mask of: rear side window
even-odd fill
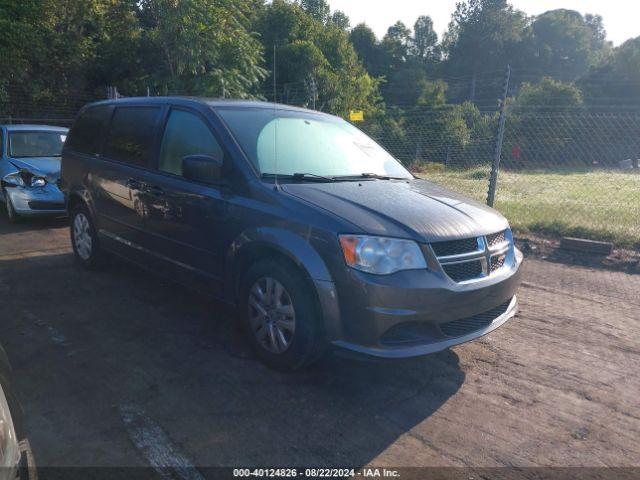
[[[98,154],[100,147],[103,133],[106,129],[111,111],[111,107],[107,106],[99,106],[87,109],[80,114],[73,127],[65,143],[65,147],[86,154]]]
[[[104,155],[112,159],[137,166],[147,167],[151,164],[150,160],[157,123],[160,115],[160,109],[156,107],[118,107],[114,114],[106,141]]]
[[[211,156],[217,158],[223,158],[223,153],[219,144],[207,126],[197,115],[179,110],[173,110],[170,115],[165,130],[160,153],[159,170],[177,175],[182,175],[182,159],[186,156],[199,154]]]

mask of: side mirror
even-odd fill
[[[222,180],[222,174],[224,162],[222,158],[218,158],[211,156],[198,154],[186,156],[182,160],[182,176],[187,179],[199,182],[208,183],[220,183]]]

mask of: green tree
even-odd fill
[[[612,54],[598,66],[594,67],[577,82],[584,93],[586,103],[591,106],[600,105],[640,105],[640,36],[627,41],[613,50]]]
[[[580,122],[580,115],[584,106],[582,92],[573,84],[565,83],[546,77],[536,84],[524,84],[513,104],[508,118],[509,127],[505,142],[507,151],[517,146],[522,155],[517,159],[505,158],[505,165],[516,167],[560,164],[564,162],[586,161],[586,156],[576,157],[577,146],[585,145],[584,129]]]
[[[153,45],[147,45],[143,42],[144,31],[139,12],[137,0],[107,0],[103,2],[100,32],[102,33],[96,43],[95,56],[87,70],[90,85],[92,90],[103,90],[104,86],[116,86],[126,95],[139,94],[145,92],[147,87],[152,87],[152,74],[157,65],[154,61],[157,57],[153,50]]]
[[[0,58],[0,100],[6,100],[8,94],[7,90],[10,85],[23,85],[30,76],[30,68],[34,54],[45,47],[37,33],[37,24],[40,17],[38,0],[28,0],[17,2],[10,0],[0,0],[0,49],[1,53]],[[25,49],[25,39],[29,39],[30,49]]]
[[[348,30],[350,27],[350,20],[348,16],[343,12],[339,10],[335,10],[331,15],[329,22],[334,25],[343,30]]]
[[[407,112],[408,119],[407,124],[407,136],[415,140],[415,162],[420,163],[428,162],[443,163],[451,167],[469,167],[488,162],[493,151],[496,120],[493,115],[484,114],[473,104],[468,101],[462,104],[450,106],[441,105],[431,110],[418,108],[411,112]]]
[[[278,93],[278,100],[308,106],[346,116],[351,109],[363,109],[368,114],[381,108],[378,90],[378,81],[371,77],[363,67],[347,34],[343,29],[331,23],[324,24],[305,11],[301,5],[283,0],[274,0],[271,4],[266,6],[257,23],[257,27],[266,48],[275,44],[277,49],[275,70],[277,75]],[[272,58],[267,57],[268,68],[273,72]]]
[[[382,59],[384,63],[384,67],[390,72],[396,70],[406,63],[408,57],[412,39],[411,36],[411,31],[403,22],[399,21],[390,26],[380,45]]]
[[[431,108],[437,108],[445,105],[446,101],[446,95],[447,85],[443,80],[430,81],[425,79],[419,82],[420,94],[416,102],[419,106]]]
[[[248,18],[253,2],[245,0],[182,0],[178,2],[171,0],[142,0],[141,7],[151,24],[144,30],[148,41],[157,49],[159,60],[157,71],[153,73],[154,82],[161,91],[207,95],[220,95],[238,97],[246,97],[252,94],[266,74],[262,65],[263,61],[261,44],[248,30]]]
[[[300,4],[303,10],[316,20],[323,24],[325,24],[329,21],[331,13],[330,7],[326,0],[300,0]]]
[[[357,54],[367,71],[372,75],[377,77],[384,74],[381,64],[381,51],[375,34],[371,28],[362,22],[351,30],[349,38],[354,47]]]
[[[578,12],[570,10],[560,9],[550,11],[536,17],[532,24],[533,67],[538,69],[541,75],[551,75],[559,80],[572,81],[584,73],[592,66],[602,60],[609,48],[609,44],[604,40],[606,36],[600,17],[584,17]]]
[[[506,0],[466,0],[458,3],[444,41],[444,46],[447,57],[446,70],[448,74],[457,76],[466,75],[473,76],[483,71],[502,70],[507,64],[516,65],[520,63],[525,39],[528,33],[526,15],[522,12],[513,8]]]
[[[441,55],[438,43],[438,36],[433,27],[433,20],[428,16],[420,16],[415,23],[414,28],[414,33],[412,49],[412,54],[424,63],[438,61]]]
[[[4,95],[5,108],[14,114],[24,116],[73,116],[79,106],[92,96],[84,94],[92,89],[87,75],[96,56],[96,46],[101,42],[104,9],[103,0],[88,0],[80,3],[67,0],[27,0],[23,2],[1,2],[0,7],[0,43],[2,47],[0,81]]]
[[[572,84],[560,82],[549,77],[545,77],[539,82],[535,84],[524,83],[521,88],[516,100],[515,104],[518,109],[525,109],[530,112],[533,111],[543,111],[551,109],[555,111],[562,109],[579,107],[583,105],[582,93],[579,88]]]
[[[357,125],[379,143],[385,147],[394,157],[406,165],[410,166],[415,163],[416,158],[415,145],[408,136],[407,116],[404,110],[398,108],[392,107],[370,118],[366,118],[365,124]]]
[[[383,89],[385,101],[388,105],[401,106],[411,108],[417,105],[425,107],[435,108],[446,103],[446,92],[447,86],[445,82],[441,81],[432,81],[428,79],[426,72],[423,66],[417,63],[405,66],[393,74]]]

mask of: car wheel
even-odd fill
[[[252,347],[261,361],[271,368],[282,371],[294,371],[310,364],[319,358],[324,346],[320,317],[315,298],[307,280],[297,268],[284,262],[270,259],[260,261],[249,268],[241,283],[239,308],[240,316]]]
[[[6,189],[3,191],[4,195],[5,208],[7,216],[10,223],[16,223],[19,221],[19,217],[15,210],[11,201],[10,197]]]
[[[90,269],[96,268],[99,264],[101,259],[101,253],[97,233],[90,213],[85,204],[79,204],[72,208],[70,215],[70,229],[71,241],[76,260],[85,268]]]

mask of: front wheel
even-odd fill
[[[70,227],[71,241],[76,260],[85,268],[89,269],[93,269],[97,267],[101,259],[101,253],[96,230],[90,213],[85,204],[79,204],[72,208],[70,215]]]
[[[323,338],[320,317],[315,298],[307,280],[297,268],[282,261],[270,259],[260,261],[251,267],[243,277],[240,295],[240,314],[245,329],[255,352],[262,362],[274,369],[284,371],[294,371],[310,364],[319,357],[323,349]]]

